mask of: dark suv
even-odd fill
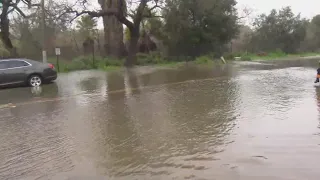
[[[57,78],[57,73],[53,65],[48,63],[44,63],[27,59],[2,59],[4,60],[0,60],[0,87],[15,85],[28,85],[33,87],[42,85],[42,83],[46,82],[50,82],[56,80]]]

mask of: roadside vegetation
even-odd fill
[[[124,66],[125,60],[123,59],[116,59],[105,57],[97,56],[99,57],[86,56],[82,56],[76,58],[72,60],[59,59],[59,64],[56,58],[48,58],[48,62],[53,64],[58,71],[58,67],[60,72],[67,72],[79,70],[89,70],[94,69],[106,71],[114,71],[119,69]],[[158,55],[151,54],[144,54],[140,53],[138,56],[136,66],[156,66],[176,68],[186,65],[186,63],[198,65],[220,65],[224,63],[220,60],[222,59],[215,58],[211,55],[200,56],[194,59],[187,57],[182,58],[182,57],[175,59],[165,59]]]
[[[168,59],[161,57],[161,55],[154,53],[147,54],[139,53],[137,56],[137,66],[157,66],[177,68],[186,65],[186,63],[197,65],[208,65],[206,66],[221,65],[225,63],[222,60],[212,54],[200,56],[195,58],[187,57],[183,57]],[[119,69],[124,66],[125,59],[115,59],[115,58],[96,56],[98,57],[86,56],[81,56],[71,60],[59,59],[59,72],[67,72],[79,70],[87,70],[94,69],[106,71],[114,71]],[[242,53],[240,52],[232,54],[231,53],[227,53],[223,55],[227,63],[233,61],[245,61],[268,60],[289,60],[294,58],[313,57],[320,57],[320,53],[313,52],[309,53],[287,54],[279,50],[278,51],[267,53]],[[55,65],[56,69],[58,68],[57,59],[55,58],[49,58],[49,62]]]
[[[183,66],[186,62],[190,63],[208,65],[222,64],[220,57],[223,56],[227,62],[235,59],[248,61],[253,60],[277,60],[318,55],[320,51],[320,15],[316,15],[311,19],[306,19],[292,12],[290,7],[274,10],[267,14],[261,14],[252,18],[250,8],[236,9],[236,0],[225,1],[221,0],[214,1],[206,0],[168,0],[164,1],[152,0],[137,0],[133,4],[126,0],[121,0],[110,2],[114,0],[100,0],[100,11],[91,11],[84,8],[90,6],[87,1],[77,1],[77,5],[71,4],[67,1],[46,0],[45,7],[45,25],[42,24],[42,9],[31,1],[20,1],[8,0],[8,3],[1,4],[0,19],[0,57],[4,58],[11,57],[23,57],[38,60],[42,60],[42,50],[44,42],[49,62],[56,65],[55,48],[60,47],[61,53],[59,66],[61,72],[90,69],[111,70],[118,69],[123,66],[141,66],[150,65],[174,67]],[[244,23],[247,18],[253,19],[254,23],[250,27]],[[103,18],[103,28],[98,30],[98,18]],[[10,15],[14,12],[22,16]]]
[[[225,58],[228,60],[234,60],[247,61],[266,60],[289,60],[293,58],[313,57],[319,57],[320,59],[320,53],[314,52],[309,52],[311,53],[306,52],[302,53],[290,54],[285,53],[280,50],[278,50],[278,51],[266,53],[266,52],[259,53],[253,54],[255,53],[247,53],[245,52],[243,53],[227,54]]]

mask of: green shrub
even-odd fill
[[[10,56],[10,53],[5,47],[1,40],[0,41],[0,57],[6,57]]]
[[[241,55],[241,60],[244,61],[251,61],[252,59],[250,55],[243,55],[242,57]]]
[[[96,56],[93,60],[93,56],[80,56],[72,60],[66,61],[68,60],[60,60],[60,72],[66,72],[78,70],[83,70],[96,69],[107,70],[116,69],[124,65],[124,59],[117,59],[109,57],[104,57]],[[158,52],[152,52],[148,54],[142,53],[137,53],[137,60],[136,65],[149,65],[153,64],[164,65],[175,66],[182,63],[177,62],[193,61],[197,64],[204,64],[213,63],[214,57],[214,53],[209,54],[192,59],[192,57],[185,57],[180,56],[176,57],[165,58]],[[57,67],[56,58],[49,58],[49,61]]]
[[[196,64],[204,64],[209,63],[213,61],[212,57],[208,56],[210,55],[204,55],[206,56],[201,56],[196,58],[195,61]]]
[[[167,58],[170,59],[169,62],[183,62],[192,61],[195,59],[190,56],[172,56]]]
[[[234,60],[235,55],[232,53],[227,53],[222,56],[227,60]]]
[[[245,52],[236,52],[231,54],[235,57],[241,57],[245,55],[247,55],[247,53]]]
[[[272,52],[268,53],[267,57],[272,58],[276,58],[285,57],[288,55],[281,50],[282,49],[278,49],[274,52]]]
[[[118,67],[122,66],[124,61],[123,60],[119,60],[107,57],[106,58],[100,57],[98,56],[93,59],[93,57],[91,56],[81,56],[76,58],[71,61],[61,60],[59,61],[60,71],[61,72],[65,72],[77,70],[82,70],[97,69],[101,69],[105,70],[106,69],[111,69],[107,67]],[[50,62],[55,65],[56,69],[57,68],[57,64],[56,59],[52,58],[49,58],[49,62]]]
[[[72,61],[72,64],[78,64],[78,66],[83,68],[85,69],[100,68],[106,66],[122,66],[123,64],[123,60],[116,59],[108,57],[103,58],[98,56],[93,59],[93,57],[89,57],[83,56],[77,58]]]
[[[164,58],[163,58],[159,52],[152,52],[148,54],[142,53],[138,53],[137,56],[137,60],[136,64],[138,65],[142,65],[159,64],[163,64],[169,62]]]

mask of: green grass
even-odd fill
[[[106,71],[112,71],[119,70],[124,64],[124,59],[119,59],[96,57],[93,61],[93,58],[89,56],[81,56],[71,60],[59,59],[59,72],[67,72],[81,70],[85,70],[96,69]],[[198,65],[207,65],[222,64],[221,60],[215,60],[212,55],[201,56],[193,60],[187,57],[185,58],[179,57],[181,58],[175,58],[167,59],[169,58],[164,58],[158,53],[153,53],[147,54],[137,53],[137,61],[136,66],[148,66],[150,65],[162,67],[170,67],[175,68],[185,66],[186,62],[190,62],[194,63]],[[58,66],[56,58],[49,58],[48,61],[53,64],[58,71]]]
[[[186,64],[184,63],[186,62],[165,62],[167,63],[155,64],[156,66],[165,67],[170,67],[175,68],[176,67],[180,67]]]
[[[197,64],[209,64],[213,62],[213,58],[209,56],[199,56],[201,57],[197,57],[194,62]]]
[[[297,57],[305,57],[316,56],[320,56],[320,53],[310,52],[312,53],[304,53],[298,54],[299,56]]]
[[[119,60],[108,58],[95,57],[94,59],[91,57],[81,56],[83,57],[79,57],[72,60],[65,60],[63,59],[59,60],[59,72],[67,72],[79,70],[84,70],[97,69],[107,71],[111,71],[120,69],[123,64],[124,60]],[[58,68],[57,60],[53,58],[49,58],[48,61],[53,64],[57,70]]]
[[[280,51],[277,51],[275,52],[268,53],[264,56],[260,56],[257,54],[248,53],[238,54],[237,54],[232,57],[241,57],[241,60],[246,61],[264,60],[284,60],[292,58],[306,57],[319,56],[320,56],[320,53],[305,53],[291,54],[287,54]]]
[[[198,65],[208,65],[212,66],[219,65],[225,64],[224,63],[221,59],[215,58],[214,57],[212,54],[210,55],[206,55],[198,57],[195,59],[194,63]],[[227,59],[224,60],[227,62]]]

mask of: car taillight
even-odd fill
[[[52,69],[54,69],[54,65],[53,64],[49,64],[49,67]]]

